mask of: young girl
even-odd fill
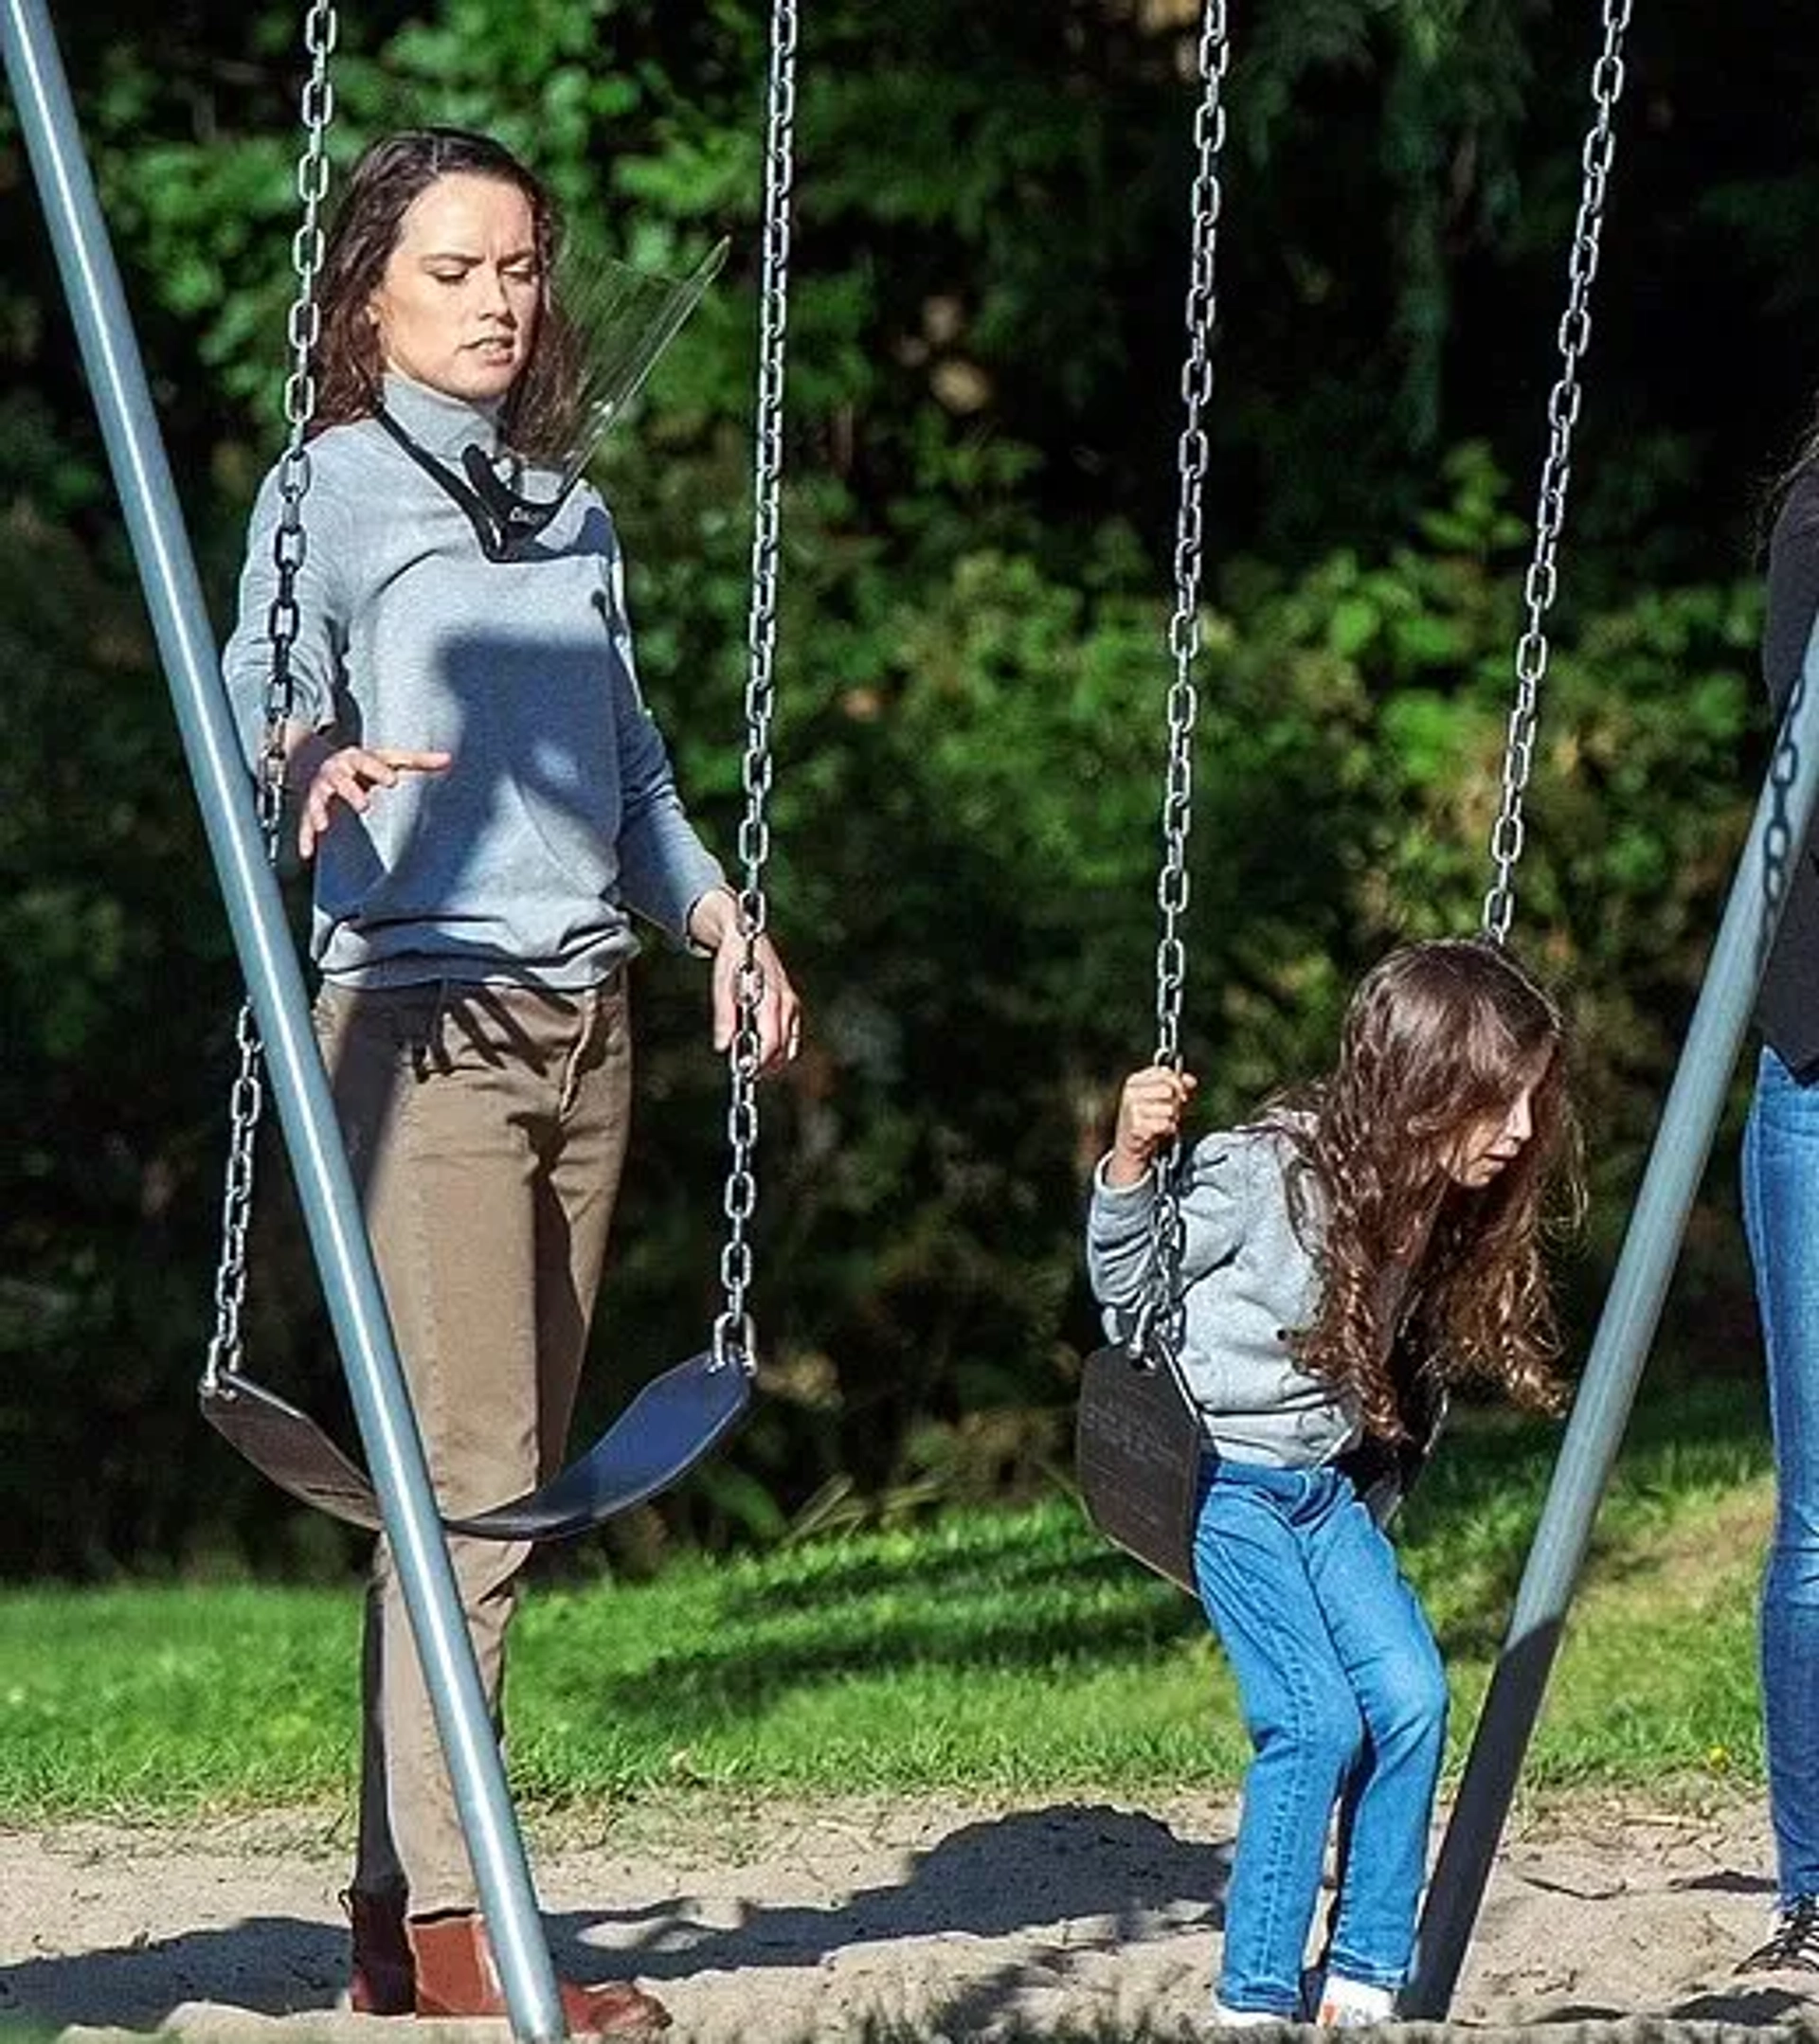
[[[1213,2013],[1222,2024],[1266,2023],[1303,2013],[1303,1960],[1316,1910],[1328,1832],[1338,1810],[1338,1893],[1310,2014],[1339,2027],[1387,2019],[1409,1965],[1445,1729],[1445,1677],[1430,1626],[1361,1489],[1368,1465],[1391,1471],[1424,1451],[1449,1384],[1473,1374],[1534,1407],[1558,1402],[1548,1366],[1556,1342],[1540,1252],[1543,1190],[1568,1156],[1562,1018],[1507,951],[1481,940],[1446,940],[1398,949],[1368,974],[1350,1003],[1337,1064],[1326,1079],[1269,1104],[1253,1123],[1206,1139],[1180,1160],[1180,1371],[1200,1411],[1207,1447],[1194,1555],[1200,1599],[1232,1661],[1253,1749],[1226,1906],[1224,1955]],[[1176,1138],[1197,1085],[1191,1074],[1151,1067],[1125,1082],[1113,1146],[1095,1174],[1089,1224],[1090,1276],[1114,1338],[1128,1338],[1150,1295],[1158,1156]]]

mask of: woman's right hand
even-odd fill
[[[1139,1182],[1150,1172],[1155,1156],[1180,1135],[1182,1120],[1198,1084],[1190,1072],[1154,1065],[1129,1075],[1121,1093],[1116,1130],[1105,1173],[1108,1185],[1126,1188]]]
[[[370,808],[372,788],[395,786],[405,772],[441,773],[452,763],[452,754],[443,750],[414,750],[350,745],[326,750],[326,742],[316,737],[293,752],[290,764],[295,780],[308,779],[301,805],[297,840],[299,854],[307,860],[330,827],[337,801],[361,814]],[[313,765],[307,754],[319,750],[319,758]]]

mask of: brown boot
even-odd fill
[[[368,1892],[350,1888],[339,1896],[351,1921],[352,1951],[349,2005],[354,2013],[389,2017],[413,2015],[416,2007],[414,1963],[405,1930],[406,1898],[404,1890]]]
[[[415,1963],[415,2013],[422,2017],[503,2017],[509,2014],[484,1926],[478,1913],[461,1913],[408,1920],[405,1929]],[[655,2035],[669,2025],[671,2017],[659,2001],[625,1981],[585,1985],[558,1981],[563,2014],[569,2035],[621,2037]]]

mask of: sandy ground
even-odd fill
[[[539,1839],[534,1858],[558,1966],[578,1976],[632,1972],[671,2006],[676,2040],[840,2038],[904,2024],[954,2040],[1118,2024],[1170,2037],[1200,2030],[1231,1844],[1231,1811],[1188,1800],[1143,1809],[1083,1802],[1018,1808],[902,1800],[788,1805],[689,1805],[631,1813],[603,1837]],[[173,2030],[199,2039],[257,2035],[366,2044],[401,2035],[401,2026],[337,2013],[346,1945],[336,1897],[346,1854],[331,1819],[290,1816],[189,1831],[78,1827],[0,1833],[0,2015],[93,2042],[100,2032]],[[1602,2032],[1621,2018],[1670,2018],[1714,2035],[1738,2026],[1819,2026],[1819,1975],[1736,1979],[1729,1969],[1763,1933],[1770,1896],[1766,1824],[1753,1803],[1672,1809],[1576,1800],[1511,1826],[1453,2013],[1482,2035],[1533,2023]],[[503,2025],[450,2025],[450,2035],[503,2037]],[[1660,2023],[1628,2021],[1626,2035],[1656,2035]]]

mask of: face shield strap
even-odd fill
[[[587,261],[569,257],[558,295],[580,368],[569,435],[561,452],[548,458],[557,473],[553,493],[547,498],[529,498],[503,480],[480,445],[471,443],[461,450],[459,470],[427,451],[378,403],[372,414],[402,450],[454,501],[470,522],[485,558],[497,564],[517,557],[558,515],[603,435],[618,421],[725,260],[729,244],[722,240],[685,278],[673,279],[607,259]]]
[[[580,471],[567,472],[555,494],[548,500],[531,500],[510,487],[498,475],[481,447],[472,443],[462,450],[459,474],[414,440],[381,403],[372,415],[397,444],[465,513],[485,557],[495,564],[510,560],[547,529],[562,509]]]

